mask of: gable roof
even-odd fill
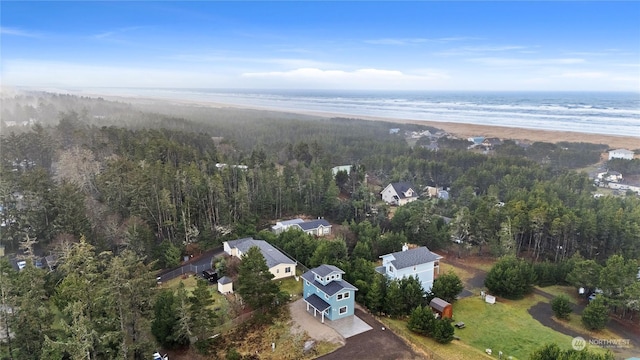
[[[236,248],[244,254],[252,247],[257,246],[265,259],[268,267],[271,268],[280,264],[296,264],[296,262],[292,260],[285,255],[270,244],[263,240],[256,240],[252,238],[245,238],[241,239],[228,241],[228,245],[232,248]]]
[[[432,252],[426,247],[419,247],[417,248],[411,249],[404,251],[395,252],[390,254],[382,255],[381,258],[389,256],[393,256],[394,260],[390,261],[396,269],[401,269],[426,263],[433,262],[443,257]]]
[[[324,285],[314,279],[316,274],[322,277],[324,277],[330,274],[338,272],[338,273],[345,274],[342,270],[334,266],[324,264],[317,267],[306,272],[302,276],[305,280],[309,282],[315,287],[319,289],[329,296],[332,296],[340,291],[345,290],[352,290],[357,291],[358,289],[351,284],[341,279],[339,280],[334,280]]]
[[[304,220],[299,218],[295,218],[297,219],[292,219],[279,222],[277,223],[283,226],[285,226],[297,224],[304,223]]]
[[[417,192],[411,183],[407,182],[398,182],[396,183],[392,183],[390,184],[400,199],[406,198],[407,197],[403,194],[410,189],[413,190],[414,196],[411,197],[418,197],[418,193]]]
[[[218,283],[222,285],[229,284],[227,283],[232,283],[232,279],[226,276],[221,277],[223,278],[218,279]]]
[[[299,226],[304,230],[310,230],[315,229],[321,227],[319,226],[329,227],[331,226],[328,221],[327,221],[323,219],[316,219],[318,220],[314,220],[302,222],[297,224]]]
[[[448,306],[452,305],[451,304],[440,298],[436,297],[432,299],[429,305],[430,307],[435,309],[441,312]]]
[[[324,277],[333,273],[336,273],[345,274],[345,272],[341,270],[341,269],[337,267],[332,265],[323,264],[319,266],[310,270],[310,272],[316,274],[321,277]]]
[[[619,153],[630,154],[634,154],[634,152],[626,149],[615,149],[617,150],[612,150],[608,152],[611,153],[616,152]]]

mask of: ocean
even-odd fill
[[[130,89],[118,89],[120,94],[199,101],[205,101],[278,110],[324,112],[332,114],[343,114],[348,117],[369,116],[387,118],[475,124],[561,131],[572,131],[605,135],[640,136],[640,93],[592,92],[483,92],[353,91],[305,90],[231,90],[209,89]]]

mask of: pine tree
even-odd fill
[[[274,304],[279,292],[277,284],[271,281],[274,276],[269,270],[265,259],[261,253],[259,248],[254,246],[249,249],[242,257],[239,269],[238,284],[237,291],[245,302],[253,309],[262,312],[266,312],[269,306]]]
[[[556,317],[560,319],[568,319],[569,315],[572,311],[569,299],[566,295],[563,294],[555,297],[552,301],[551,304],[552,309]]]
[[[596,298],[591,301],[584,310],[581,319],[586,328],[590,330],[600,330],[604,328],[606,324],[608,317],[608,309],[605,303],[605,298],[601,295],[597,295]]]

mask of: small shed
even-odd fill
[[[440,298],[436,297],[437,298],[432,299],[429,305],[433,310],[439,314],[441,318],[452,318],[452,305],[444,300]]]
[[[233,286],[232,279],[226,276],[221,277],[223,278],[218,279],[217,284],[218,282],[218,291],[222,294],[234,293],[233,292]]]

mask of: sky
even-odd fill
[[[640,91],[640,2],[520,1],[414,1],[410,2],[360,1],[257,1],[126,2],[72,1],[4,1],[0,2],[0,80],[3,86],[76,88],[115,87],[254,89],[418,90],[555,91]]]

